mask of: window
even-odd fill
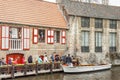
[[[54,40],[56,43],[60,43],[60,31],[54,31]]]
[[[82,43],[81,50],[83,52],[89,52],[89,32],[87,31],[83,31],[82,34],[82,41],[81,45]]]
[[[81,26],[84,27],[89,27],[90,25],[90,18],[86,17],[82,17],[81,20]]]
[[[103,26],[103,20],[98,18],[96,18],[95,21],[95,28],[102,28]]]
[[[39,29],[38,32],[38,42],[45,42],[45,30]]]
[[[117,21],[115,20],[110,20],[110,28],[113,29],[117,29]]]
[[[116,50],[116,33],[112,33],[111,31],[109,38],[109,44],[110,46],[109,51],[111,52],[115,52]]]
[[[95,32],[95,52],[102,52],[102,32]]]
[[[10,38],[15,39],[19,39],[17,38],[21,39],[22,32],[21,34],[22,30],[21,28],[10,28],[10,32],[9,30],[10,34]]]

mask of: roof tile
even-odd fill
[[[62,0],[62,4],[64,5],[66,10],[69,15],[83,16],[90,17],[101,18],[112,19],[116,19],[120,20],[120,7],[116,6],[105,5],[101,4],[87,3],[75,1],[67,0]]]
[[[59,9],[57,4],[43,1],[37,0],[0,0],[0,22],[16,23],[23,24],[31,25],[42,26],[49,27],[64,28],[68,28],[65,26],[67,26],[66,22],[62,14]]]

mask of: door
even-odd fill
[[[17,53],[11,53],[13,54],[8,54],[6,57],[6,61],[8,64],[8,60],[11,58],[13,58],[13,61],[16,61],[17,64],[22,64],[22,60],[24,56],[23,54]]]

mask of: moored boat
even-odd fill
[[[103,65],[88,65],[74,66],[70,66],[62,65],[63,71],[66,73],[79,73],[88,72],[97,71],[109,69],[111,68],[111,64],[105,64]]]

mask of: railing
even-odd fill
[[[22,40],[20,39],[9,39],[10,45],[10,50],[22,50]]]

